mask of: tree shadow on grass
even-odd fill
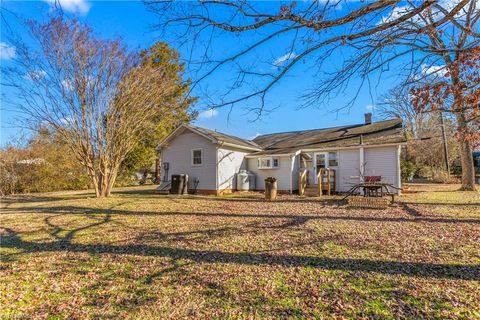
[[[291,196],[285,197],[279,197],[272,204],[295,203],[312,203],[320,205],[329,206],[339,206],[344,204],[347,202],[342,200],[342,198],[332,198],[310,197]],[[211,201],[224,202],[238,202],[247,204],[252,203],[272,203],[265,199],[264,196],[259,197],[257,196],[233,197],[227,196],[211,196],[185,195],[187,196],[176,197],[178,198],[182,198],[203,199]],[[174,196],[168,196],[172,198]]]
[[[415,205],[434,206],[452,206],[471,207],[480,207],[480,202],[459,203],[443,202],[419,202],[409,201],[399,202],[410,205]]]
[[[123,189],[117,190],[112,190],[112,194],[115,195],[131,195],[136,196],[134,195],[140,196],[151,195],[155,195],[156,187],[158,186],[153,186],[153,184],[151,189],[129,189],[121,190]]]
[[[9,214],[24,213],[73,214],[102,215],[104,214],[134,216],[156,216],[160,217],[165,216],[211,217],[230,218],[247,218],[270,219],[291,219],[292,221],[286,224],[285,227],[291,225],[298,226],[312,220],[317,221],[348,221],[371,222],[413,223],[427,223],[466,224],[480,224],[480,218],[475,217],[455,218],[428,216],[421,215],[417,210],[410,208],[411,212],[406,212],[408,216],[396,215],[384,216],[371,214],[365,215],[339,214],[335,215],[322,213],[307,215],[267,213],[235,213],[213,212],[193,212],[171,211],[166,212],[144,211],[136,211],[106,208],[96,208],[76,206],[55,206],[53,207],[18,207],[5,212]]]
[[[12,229],[4,228],[5,232],[2,236],[2,247],[21,250],[25,253],[52,252],[80,252],[94,254],[134,255],[164,257],[175,260],[182,259],[198,263],[228,263],[246,265],[260,265],[298,267],[303,267],[307,266],[330,270],[339,270],[359,272],[372,272],[395,275],[402,275],[426,278],[437,278],[475,280],[480,280],[480,265],[441,264],[420,262],[387,261],[363,259],[334,258],[317,256],[307,256],[287,254],[256,253],[242,252],[228,252],[212,250],[199,250],[139,244],[123,245],[99,244],[79,244],[71,242],[72,234],[86,228],[82,227],[69,232],[66,237],[54,242],[48,243],[25,241]],[[107,224],[110,218],[106,216],[102,221]],[[91,226],[99,226],[98,221]]]
[[[122,195],[143,196],[147,196],[152,199],[157,198],[162,199],[166,199],[177,202],[190,199],[220,202],[238,202],[246,204],[251,203],[255,203],[270,202],[264,198],[263,194],[258,193],[250,195],[225,195],[215,196],[211,195],[191,194],[180,195],[170,194],[157,194],[155,189],[141,189],[139,190],[117,190],[112,191],[112,194]],[[288,195],[286,196],[280,195],[274,203],[313,203],[321,205],[332,205],[337,206],[347,203],[340,197],[335,198],[333,197],[303,197],[292,195]]]
[[[404,210],[407,214],[413,217],[420,217],[422,216],[420,212],[418,210],[407,203],[403,203],[404,202],[400,203],[400,205]]]
[[[65,195],[57,195],[59,196],[52,195],[50,196],[38,194],[38,195],[34,194],[14,195],[10,196],[6,196],[0,197],[0,201],[6,209],[12,204],[25,203],[48,202],[56,201],[84,199],[88,197],[93,197],[96,195],[88,190],[83,191],[79,191],[78,193],[74,193]]]

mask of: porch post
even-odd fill
[[[396,151],[396,162],[397,180],[397,187],[400,188],[396,191],[398,191],[398,195],[401,195],[401,165],[400,161],[401,151],[401,145],[398,145],[398,147]]]
[[[160,183],[160,158],[157,158],[155,161],[155,178],[154,183]]]
[[[360,147],[359,150],[359,165],[360,177],[359,182],[362,183],[364,182],[365,169],[364,154],[364,147]],[[363,194],[364,190],[362,188],[360,192]]]
[[[293,175],[295,174],[294,171],[294,163],[295,155],[291,155],[293,156],[290,156],[291,160],[291,166],[290,183],[290,194],[293,194]],[[298,173],[297,174],[298,176]]]

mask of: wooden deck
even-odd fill
[[[308,170],[302,168],[299,173],[299,196],[315,196],[330,195],[335,192],[336,188],[336,171],[333,169],[326,169],[322,168],[318,174],[316,179],[320,183],[316,184],[308,184],[309,179],[308,176]]]
[[[315,184],[311,185],[307,185],[304,189],[303,196],[312,197],[318,197],[320,196],[319,191],[319,186],[318,184]],[[328,195],[328,193],[324,190],[322,194],[323,195]],[[336,192],[333,190],[331,190],[331,194],[333,194]]]

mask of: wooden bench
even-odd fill
[[[350,207],[361,208],[367,208],[384,209],[388,207],[390,202],[387,198],[379,197],[361,197],[355,196],[353,197],[349,197],[348,200],[348,204]]]

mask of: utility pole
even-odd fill
[[[444,158],[447,174],[450,175],[450,168],[448,158],[448,147],[446,135],[445,126],[443,115],[443,114],[440,110],[440,118],[443,141],[444,157]]]

